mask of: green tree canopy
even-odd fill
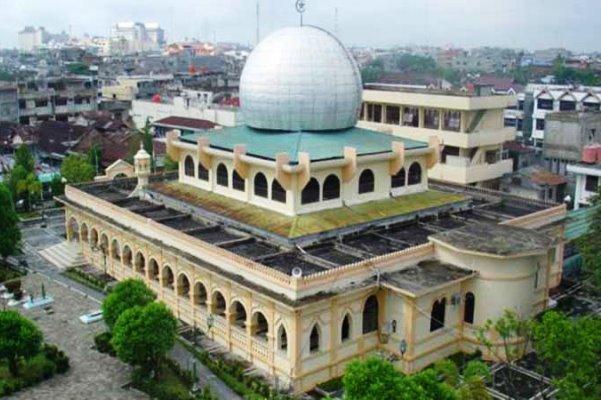
[[[601,203],[601,186],[600,186],[596,195],[591,200],[592,204],[597,208],[593,215],[588,232],[583,236],[577,240],[577,248],[583,259],[583,265],[585,273],[591,277],[596,287],[601,288]]]
[[[10,191],[4,184],[0,184],[0,225],[2,228],[2,232],[0,235],[0,256],[5,258],[16,253],[18,245],[21,239],[21,234],[18,222],[18,217],[16,213],[15,208]]]
[[[172,159],[169,155],[166,155],[164,158],[164,170],[168,172],[169,171],[176,171],[179,167],[177,162]]]
[[[95,170],[92,164],[90,164],[85,156],[78,154],[72,154],[65,158],[62,163],[60,172],[62,177],[66,179],[68,183],[73,184],[90,181],[95,177]]]
[[[137,306],[142,307],[155,301],[155,295],[141,280],[129,279],[118,283],[107,297],[103,301],[102,306],[103,318],[108,327],[112,330],[115,324],[122,313],[131,308]]]
[[[30,151],[28,146],[25,144],[21,144],[18,148],[15,153],[14,158],[15,162],[15,166],[22,166],[25,170],[25,171],[29,173],[33,173],[35,169],[35,162],[33,157]]]
[[[119,358],[125,362],[140,366],[149,372],[153,372],[155,380],[159,380],[160,364],[166,352],[172,348],[175,342],[177,322],[170,310],[162,303],[150,303],[143,307],[136,306],[123,312],[115,324],[111,343]]]
[[[29,173],[25,178],[16,182],[16,190],[18,198],[25,200],[26,208],[27,210],[31,210],[32,205],[40,198],[43,188],[42,184],[34,173]]]
[[[17,376],[19,372],[18,367],[18,362],[20,358],[30,358],[37,354],[40,350],[43,338],[41,331],[30,321],[15,311],[0,311],[0,359],[7,360],[10,372],[13,376]]]
[[[601,398],[601,334],[601,320],[589,317],[571,319],[560,313],[552,311],[545,314],[539,323],[535,324],[533,330],[533,341],[538,357],[544,361],[556,385],[560,390],[559,395],[560,399],[580,400],[596,398]]]

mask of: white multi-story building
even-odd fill
[[[150,42],[158,46],[162,46],[165,42],[165,34],[163,30],[158,23],[145,23],[144,25],[146,30],[147,38]]]
[[[28,26],[19,32],[19,47],[20,51],[27,52],[31,52],[43,46],[46,41],[47,35],[46,31],[43,27],[37,28],[32,26]]]
[[[568,172],[574,174],[576,178],[575,192],[573,202],[574,200],[574,208],[578,209],[583,206],[588,206],[592,197],[597,194],[597,191],[601,181],[601,163],[592,164],[578,163],[579,164],[568,165],[567,168]]]
[[[127,54],[157,50],[164,44],[164,32],[157,23],[149,23],[145,24],[138,22],[121,22],[113,26],[111,30],[111,52],[114,54]]]

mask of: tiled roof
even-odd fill
[[[317,132],[313,131],[293,131],[289,132],[257,130],[246,126],[238,126],[217,131],[205,132],[182,136],[180,140],[184,142],[197,143],[199,138],[207,138],[211,147],[229,151],[233,151],[234,146],[240,144],[246,145],[246,154],[274,161],[278,153],[288,153],[292,164],[298,163],[298,152],[308,152],[312,161],[344,158],[344,147],[352,147],[356,149],[358,155],[365,155],[392,152],[392,142],[403,142],[407,150],[423,148],[428,148],[427,143],[404,138],[360,128],[350,128],[345,130]]]
[[[153,125],[159,125],[173,127],[178,128],[185,128],[197,130],[205,130],[214,129],[217,125],[210,121],[202,119],[189,118],[183,117],[169,116],[171,117],[164,118],[154,122]]]

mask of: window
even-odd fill
[[[162,287],[167,288],[173,290],[174,286],[174,275],[172,270],[170,266],[167,265],[163,267],[163,269],[161,278],[162,282]]]
[[[268,197],[268,185],[267,180],[264,174],[262,173],[258,173],[255,175],[254,182],[254,192],[255,196],[266,198]]]
[[[599,111],[600,109],[600,103],[590,102],[584,102],[583,105],[584,111]]]
[[[320,348],[320,336],[319,329],[317,324],[315,324],[311,332],[310,337],[310,351],[311,353],[316,352],[318,352]]]
[[[180,274],[178,277],[176,291],[178,296],[186,298],[189,298],[190,294],[190,282],[188,278],[185,274]]]
[[[599,178],[600,177],[596,176],[587,175],[585,181],[585,190],[589,192],[596,192],[599,185]]]
[[[446,298],[437,301],[433,304],[431,313],[430,328],[430,332],[433,332],[443,328],[445,323]]]
[[[560,111],[572,111],[576,109],[576,102],[574,101],[569,101],[561,100],[560,103],[559,107]]]
[[[419,115],[418,108],[414,107],[406,107],[404,108],[403,109],[403,116],[402,125],[404,126],[419,127]]]
[[[429,109],[425,109],[424,114],[424,127],[430,129],[439,129],[439,111],[437,110]]]
[[[524,110],[524,100],[519,100],[518,103],[518,110]]]
[[[283,351],[287,351],[287,334],[286,330],[282,324],[279,329],[278,338],[278,348]]]
[[[236,170],[233,171],[232,185],[234,190],[243,191],[245,191],[245,180],[240,176]]]
[[[287,195],[286,191],[280,184],[277,180],[278,179],[274,179],[272,183],[272,193],[271,191],[272,200],[283,203],[286,203],[287,199]]]
[[[536,129],[539,130],[544,130],[545,128],[545,120],[543,119],[536,119]]]
[[[517,121],[517,131],[523,131],[523,121],[524,120],[520,119],[515,120]]]
[[[364,306],[363,313],[363,335],[378,330],[378,301],[376,296],[372,294],[367,300]]]
[[[238,301],[236,301],[232,304],[231,311],[232,309],[231,319],[231,323],[243,329],[246,327],[246,323],[247,315],[246,310],[242,304]]]
[[[341,332],[341,342],[343,342],[349,339],[350,339],[350,332],[351,328],[350,317],[347,313],[342,321]]]
[[[334,175],[330,175],[324,180],[323,191],[323,199],[324,201],[328,200],[337,199],[340,197],[340,181],[338,177]]]
[[[386,123],[389,124],[399,125],[400,121],[400,107],[398,106],[387,105],[386,108]]]
[[[198,179],[206,181],[210,180],[209,179],[209,172],[199,161],[197,171],[198,169]]]
[[[538,109],[547,110],[553,110],[553,100],[551,99],[539,99],[541,98],[537,99],[537,107]]]
[[[190,177],[194,177],[195,176],[194,171],[194,161],[192,157],[190,156],[186,156],[184,166],[185,171],[184,171],[186,176]]]
[[[416,162],[415,162],[410,166],[408,174],[408,183],[409,185],[413,185],[420,184],[422,180],[422,172],[420,164]]]
[[[382,122],[382,105],[378,104],[374,104],[368,103],[366,104],[367,110],[367,121],[374,122]]]
[[[217,183],[218,185],[228,187],[229,185],[229,180],[227,167],[223,164],[219,164],[219,165],[217,169]]]
[[[226,304],[225,299],[222,294],[218,291],[216,291],[213,296],[212,308],[213,308],[212,312],[221,316],[225,315],[226,308]]]
[[[252,322],[252,333],[253,335],[266,340],[269,332],[269,329],[267,320],[263,313],[257,312],[253,315]]]
[[[373,172],[369,169],[365,169],[361,174],[359,180],[359,186],[358,190],[359,194],[370,193],[374,191],[375,187],[375,178]]]
[[[404,187],[406,184],[406,172],[405,168],[401,168],[401,170],[396,174],[391,177],[391,187],[393,188]]]
[[[194,294],[193,301],[194,299],[194,304],[200,306],[205,306],[207,302],[207,293],[206,288],[204,284],[200,282],[196,282],[195,285],[194,290]]]
[[[320,187],[319,182],[314,178],[312,178],[302,191],[301,196],[301,204],[308,204],[318,202],[320,198]]]
[[[468,292],[465,296],[464,315],[464,322],[472,324],[474,323],[475,298],[474,294],[472,292]]]
[[[444,130],[459,132],[461,128],[461,111],[445,111],[444,113],[443,126]]]
[[[515,118],[505,118],[504,121],[504,126],[507,127],[516,127],[517,125],[517,119]]]

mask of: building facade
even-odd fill
[[[148,23],[144,24],[139,22],[122,22],[114,25],[111,29],[111,54],[116,55],[124,55],[159,50],[164,44],[164,32],[157,23]]]
[[[5,122],[12,122],[17,123],[19,120],[18,93],[16,85],[0,83],[0,121]]]
[[[467,185],[496,186],[500,177],[512,170],[512,164],[503,150],[503,143],[515,139],[515,128],[504,127],[504,109],[516,102],[513,96],[500,96],[489,94],[470,94],[462,92],[434,91],[413,89],[391,85],[369,85],[364,92],[360,126],[418,140],[426,140],[431,136],[437,137],[443,147],[440,163],[429,171],[429,178],[449,182]]]
[[[23,30],[18,33],[19,46],[19,50],[23,52],[32,52],[42,47],[46,43],[48,35],[43,27],[37,28],[30,26],[23,28]]]
[[[576,176],[576,181],[573,201],[574,203],[574,209],[578,209],[582,207],[590,206],[592,198],[597,195],[599,187],[601,184],[601,157],[597,163],[583,163],[571,164],[567,166],[568,172]]]
[[[212,340],[297,392],[309,391],[317,384],[339,376],[350,361],[384,351],[405,374],[417,371],[436,361],[460,351],[484,350],[474,332],[488,320],[500,317],[506,309],[515,309],[522,318],[532,317],[549,306],[549,291],[560,283],[562,267],[564,205],[521,199],[487,189],[429,183],[427,171],[435,168],[442,152],[437,134],[424,141],[355,127],[362,102],[360,74],[349,53],[332,34],[312,26],[281,29],[264,40],[251,55],[241,80],[242,105],[247,125],[185,135],[173,130],[167,134],[167,153],[180,164],[176,175],[150,176],[151,157],[141,149],[135,157],[136,179],[69,186],[61,200],[66,206],[67,240],[78,242],[86,260],[117,279],[135,278],[144,281],[182,322],[201,328]],[[275,62],[280,67],[271,78],[280,85],[274,91],[259,74]],[[325,92],[338,93],[334,101],[324,101]],[[321,80],[331,86],[310,88]],[[292,106],[302,91],[306,96]]]

